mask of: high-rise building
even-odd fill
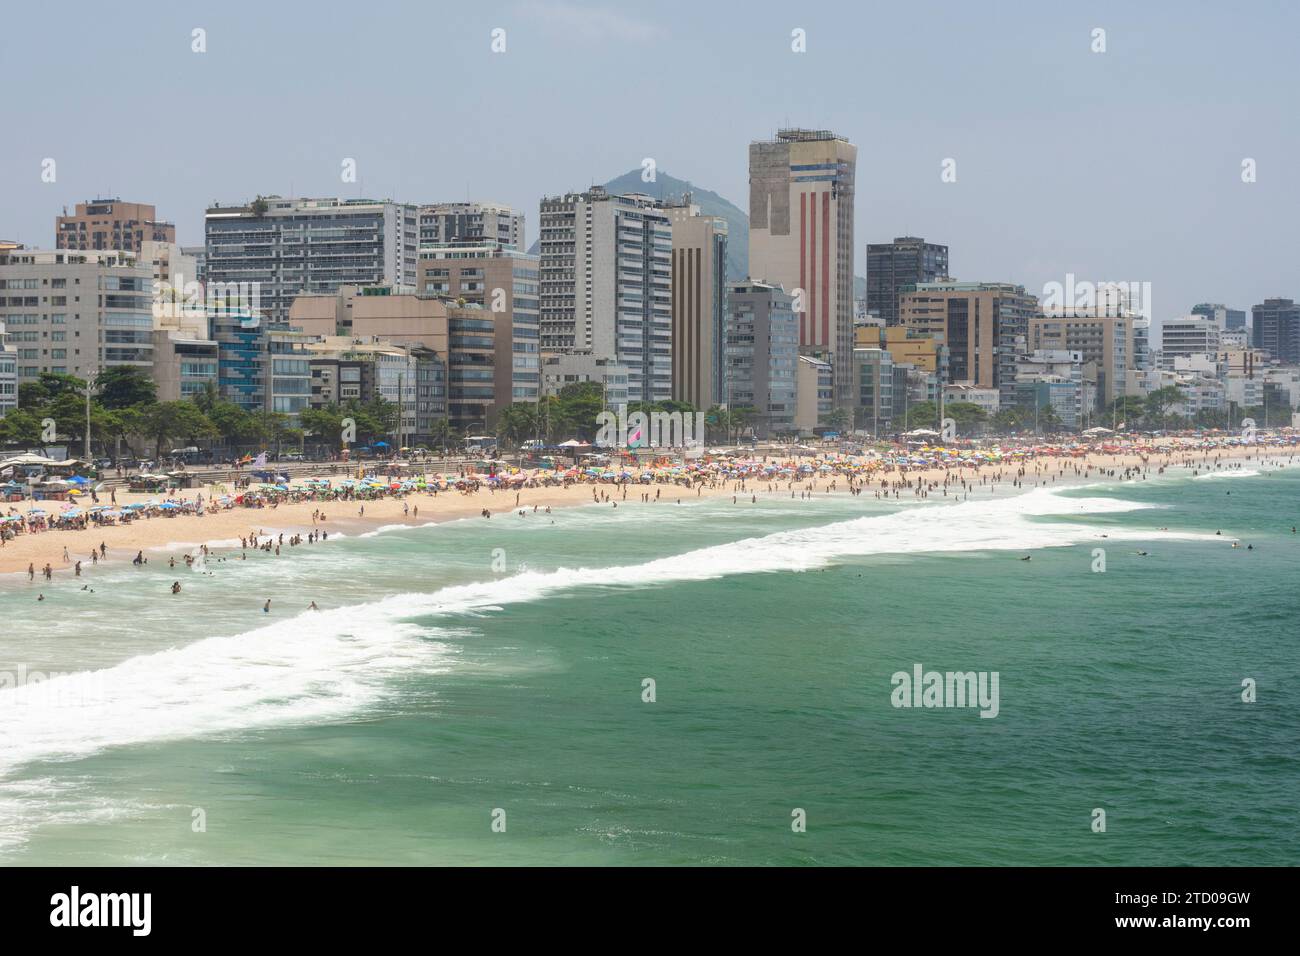
[[[628,392],[630,401],[664,401],[672,398],[672,224],[657,200],[638,194],[615,196],[598,186],[586,192],[545,198],[540,203],[540,323],[542,352],[586,352],[615,360],[628,368]]]
[[[672,399],[689,403],[701,410],[724,402],[724,343],[728,224],[722,217],[703,216],[688,194],[678,203],[664,204],[672,226]]]
[[[1191,314],[1214,319],[1221,331],[1244,329],[1247,325],[1247,319],[1245,311],[1232,309],[1221,303],[1199,303],[1192,308]]]
[[[1213,316],[1193,315],[1162,320],[1160,327],[1161,338],[1160,353],[1162,368],[1174,368],[1174,358],[1194,355],[1212,355],[1218,352],[1220,345],[1220,327]]]
[[[417,269],[417,295],[446,298],[486,308],[499,326],[496,334],[495,383],[496,394],[507,402],[536,402],[540,395],[539,299],[538,292],[539,258],[493,240],[468,240],[439,244],[421,244]]]
[[[69,215],[65,207],[63,214],[56,217],[56,249],[86,251],[88,250],[141,252],[141,243],[147,241],[175,243],[175,224],[157,220],[155,207],[150,204],[124,202],[115,198],[93,200],[76,204],[74,215]]]
[[[947,245],[932,244],[919,237],[898,237],[889,243],[871,243],[866,246],[866,286],[867,290],[866,309],[881,317],[886,327],[901,325],[899,314],[899,296],[908,288],[950,277],[949,252]]]
[[[387,287],[349,288],[342,289],[333,301],[317,296],[300,297],[292,306],[290,325],[312,336],[349,335],[355,340],[426,347],[434,352],[445,362],[446,416],[453,428],[480,433],[491,426],[499,409],[514,400],[509,391],[497,392],[495,372],[499,350],[497,338],[509,324],[498,320],[498,315],[476,303],[459,304],[454,300],[399,292]]]
[[[904,430],[909,427],[908,410],[911,404],[908,383],[910,367],[896,362],[888,350],[874,347],[858,347],[852,351],[851,381],[853,425],[855,431],[869,431],[872,437]]]
[[[437,245],[458,242],[497,244],[502,247],[524,250],[525,218],[523,213],[503,204],[487,202],[465,202],[428,204],[419,206],[419,245]]]
[[[159,402],[184,400],[206,392],[209,387],[220,390],[219,364],[220,358],[220,344],[205,335],[201,336],[192,328],[173,328],[156,326],[152,334],[154,358],[151,374],[156,386],[156,397]]]
[[[1140,371],[1137,365],[1139,351],[1137,345],[1139,333],[1144,341],[1149,330],[1146,321],[1133,312],[1099,307],[1090,310],[1074,310],[1049,316],[1035,315],[1029,323],[1028,350],[1061,350],[1080,353],[1086,390],[1088,382],[1095,383],[1095,401],[1108,405],[1130,388],[1131,373]]]
[[[6,326],[11,346],[15,349],[18,382],[34,381],[42,372],[64,373],[86,378],[109,366],[131,366],[147,374],[153,365],[152,270],[133,253],[117,251],[18,250],[0,252],[0,319]]]
[[[0,319],[0,418],[4,417],[7,412],[17,407],[17,358],[16,353],[8,344],[8,336],[4,321]]]
[[[1252,331],[1251,344],[1270,353],[1274,359],[1285,365],[1300,365],[1300,306],[1290,299],[1280,298],[1270,298],[1252,308]]]
[[[796,383],[796,409],[795,424],[800,434],[810,434],[821,425],[834,406],[833,370],[830,363],[808,356],[798,356]]]
[[[1037,312],[1037,299],[1021,286],[1007,283],[958,282],[949,281],[924,283],[900,296],[900,323],[908,328],[938,337],[947,350],[946,381],[998,389],[1004,405],[1013,403],[1017,359],[1026,352],[1030,319]]]
[[[729,409],[748,408],[753,411],[750,420],[755,435],[762,439],[795,432],[798,344],[798,320],[793,308],[793,298],[778,286],[751,280],[732,284],[728,287],[725,338],[725,381],[726,403]]]
[[[239,207],[214,206],[206,211],[205,222],[206,251],[204,268],[208,284],[248,284],[257,302],[256,310],[275,321],[286,321],[293,298],[302,293],[331,293],[346,285],[388,284],[414,288],[418,248],[417,206],[363,199],[286,199],[268,196]]]
[[[754,280],[779,285],[794,296],[799,313],[800,352],[830,361],[834,369],[838,405],[847,406],[851,401],[850,373],[854,314],[853,287],[855,170],[857,149],[845,139],[827,130],[782,129],[772,140],[752,142],[749,148],[749,271]]]

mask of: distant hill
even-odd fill
[[[735,205],[715,192],[658,171],[654,182],[643,182],[641,169],[637,168],[603,184],[611,194],[641,193],[660,199],[678,199],[686,192],[692,193],[692,201],[699,206],[702,214],[720,217],[727,221],[729,233],[727,261],[727,280],[738,281],[748,277],[748,236],[749,222],[747,214]],[[539,253],[539,243],[535,242],[528,251],[533,254]]]

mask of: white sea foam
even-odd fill
[[[409,530],[423,525],[396,524],[382,525],[379,528],[357,535],[358,538],[363,539],[373,538],[386,533],[403,530]]]
[[[1194,476],[1194,480],[1235,478],[1256,477],[1260,475],[1259,471],[1248,469],[1231,471],[1215,472]]]
[[[454,657],[454,646],[429,640],[427,628],[409,622],[416,618],[477,614],[579,588],[635,588],[743,574],[807,571],[861,556],[987,550],[1022,551],[1098,540],[1097,526],[1032,519],[1126,512],[1153,506],[1112,498],[1068,498],[1040,488],[1015,497],[918,508],[765,535],[626,566],[558,568],[444,588],[430,594],[398,594],[371,603],[306,614],[236,635],[208,638],[186,646],[132,658],[107,669],[59,676],[41,685],[0,689],[0,776],[22,764],[41,759],[74,759],[106,748],[165,739],[226,733],[288,723],[311,723],[340,717],[378,702],[392,677],[401,673],[446,670]],[[1107,528],[1109,539],[1206,538],[1213,536]]]
[[[400,621],[401,603],[385,609],[382,602],[304,614],[238,635],[208,638],[189,645],[135,657],[107,669],[78,672],[0,690],[0,775],[31,760],[77,758],[108,747],[173,738],[216,734],[286,723],[313,723],[351,713],[382,698],[390,676],[414,671],[437,672],[447,668],[456,650],[449,644],[429,640],[426,629]]]

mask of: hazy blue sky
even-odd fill
[[[0,35],[6,141],[0,144],[0,236],[49,248],[59,207],[102,194],[155,203],[186,245],[202,242],[203,208],[211,201],[238,202],[258,193],[389,196],[411,202],[493,198],[525,209],[532,241],[539,197],[613,178],[653,156],[661,170],[710,188],[747,207],[747,143],[785,125],[832,128],[858,145],[856,239],[859,274],[866,243],[908,233],[948,243],[956,278],[1021,282],[1034,292],[1072,272],[1085,279],[1151,282],[1156,317],[1183,313],[1204,299],[1246,308],[1268,295],[1300,296],[1296,237],[1300,166],[1296,5],[1287,2],[947,3],[593,2],[354,2],[9,3]],[[340,183],[343,158],[356,158],[361,184]],[[1241,162],[1248,156],[1258,163],[1258,182],[1242,183]],[[940,182],[940,162],[957,159],[957,183]],[[194,27],[207,30],[207,53],[190,52]],[[57,183],[40,182],[44,157],[57,160]],[[491,53],[490,32],[506,29],[507,53]],[[807,53],[791,53],[790,33],[807,31]],[[1090,50],[1095,27],[1106,29],[1106,53]]]

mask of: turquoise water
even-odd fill
[[[0,582],[0,670],[67,672],[50,682],[0,690],[0,864],[1296,864],[1299,860],[1300,597],[1300,471],[1259,468],[1263,474],[1144,482],[917,503],[858,498],[686,501],[455,521],[210,564],[207,570],[106,568],[85,579],[95,593],[56,585],[39,605],[24,578]],[[892,707],[892,673],[924,669],[999,672],[999,712]],[[1258,701],[1241,702],[1244,678],[1257,681]],[[1106,810],[1106,833],[1091,832],[1093,808]],[[807,832],[792,832],[794,809],[806,811]],[[506,832],[492,832],[493,810],[505,810]],[[1106,572],[1094,573],[1096,547],[1105,548]],[[642,701],[644,679],[654,679],[655,702]],[[186,588],[174,599],[167,586],[181,575]]]

